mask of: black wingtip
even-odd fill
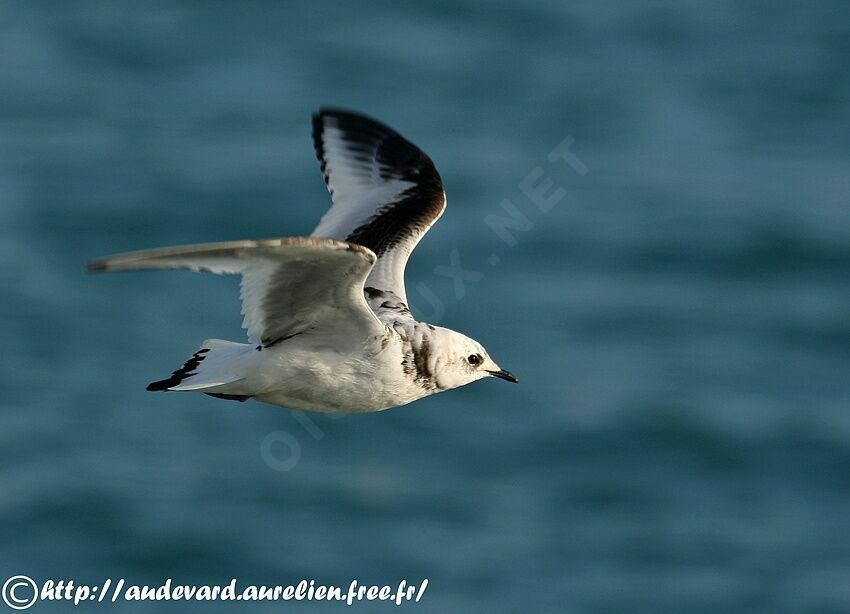
[[[315,145],[317,139],[321,139],[322,132],[326,126],[324,118],[333,118],[338,127],[345,132],[358,132],[371,135],[372,137],[385,135],[391,137],[403,138],[398,132],[383,122],[363,113],[344,108],[328,106],[322,106],[312,117],[313,136]]]
[[[315,154],[319,162],[322,174],[327,185],[329,180],[328,162],[323,137],[324,130],[329,125],[325,118],[333,118],[333,125],[337,128],[350,135],[356,133],[367,135],[366,142],[373,141],[380,136],[382,141],[391,138],[396,138],[406,143],[401,135],[385,124],[369,116],[352,110],[330,106],[323,106],[312,114],[312,137]],[[333,192],[328,184],[328,189]]]
[[[347,118],[353,120],[366,121],[382,125],[385,125],[383,123],[363,113],[349,109],[339,107],[324,105],[319,108],[313,115],[314,120],[318,118],[320,119],[326,116],[333,116],[339,118]]]
[[[328,178],[326,170],[326,164],[324,148],[322,137],[323,127],[322,113],[321,109],[318,113],[314,113],[312,117],[312,136],[315,154],[319,162],[322,174],[326,182]]]

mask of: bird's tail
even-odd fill
[[[246,363],[253,354],[254,347],[250,345],[215,339],[204,341],[200,348],[178,369],[168,378],[153,382],[146,387],[150,391],[198,391],[222,398],[244,400],[250,397],[238,384],[245,379]]]

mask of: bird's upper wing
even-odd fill
[[[365,285],[393,292],[407,304],[404,282],[404,269],[409,256],[421,238],[445,210],[446,200],[441,179],[431,159],[417,147],[390,128],[370,118],[343,110],[323,109],[313,117],[313,136],[316,152],[333,204],[312,234],[316,237],[331,237],[365,246],[377,254],[378,260]]]
[[[363,290],[364,283],[376,260],[375,254],[365,247],[332,239],[312,238],[279,238],[275,239],[240,241],[183,246],[125,253],[90,262],[86,267],[91,271],[110,271],[156,269],[185,269],[223,274],[242,274],[241,287],[243,325],[252,341],[269,345],[293,335],[307,332],[359,339],[367,335],[382,335],[386,330],[366,303]]]

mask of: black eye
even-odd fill
[[[467,359],[470,365],[478,365],[481,361],[481,356],[476,354],[471,354]]]

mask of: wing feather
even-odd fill
[[[405,302],[404,271],[409,256],[422,237],[443,213],[446,201],[441,179],[431,159],[420,149],[387,126],[368,117],[347,111],[325,108],[313,116],[313,136],[316,152],[333,204],[314,231],[313,236],[334,238],[365,246],[377,254],[378,260],[366,284],[393,292]]]
[[[131,252],[93,261],[87,264],[88,271],[110,271],[160,269],[183,269],[242,275],[241,288],[243,324],[251,341],[270,345],[280,339],[305,332],[336,335],[383,334],[385,329],[369,307],[363,294],[364,283],[377,258],[372,251],[359,245],[328,239],[298,237],[193,245]]]

